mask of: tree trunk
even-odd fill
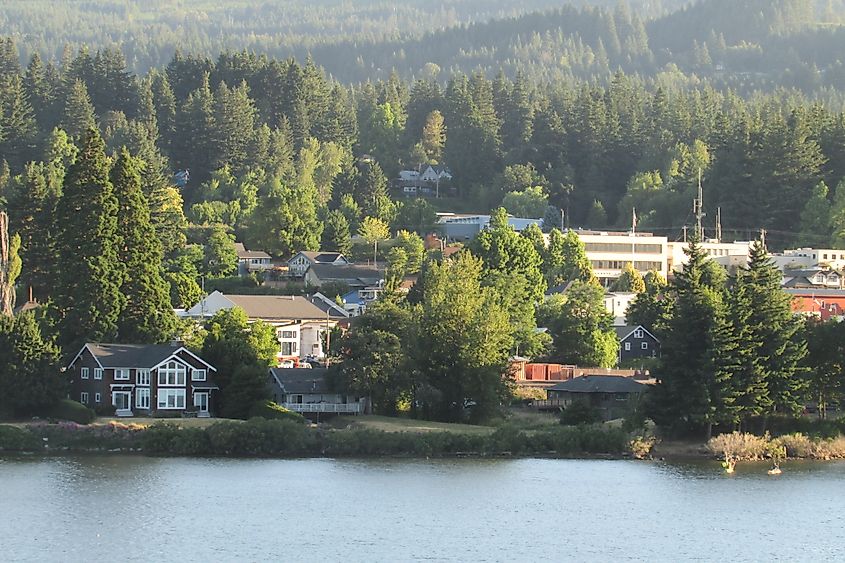
[[[11,245],[11,241],[8,228],[8,215],[4,212],[0,212],[0,314],[8,316],[12,316],[15,302],[15,293],[11,270],[12,266]]]

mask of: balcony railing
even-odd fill
[[[358,403],[339,404],[333,403],[284,403],[281,406],[295,412],[304,413],[337,413],[356,414],[363,412],[362,404]]]

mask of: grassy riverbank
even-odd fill
[[[215,421],[204,426],[178,421],[158,421],[150,426],[112,421],[84,426],[72,423],[11,425],[0,426],[0,450],[24,452],[140,452],[152,455],[222,456],[251,457],[434,456],[555,456],[578,457],[601,456],[622,457],[630,454],[630,436],[620,429],[603,426],[565,427],[557,425],[531,430],[522,430],[506,425],[499,427],[471,427],[369,417],[364,417],[345,428],[306,425],[286,420]]]

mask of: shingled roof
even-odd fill
[[[271,384],[274,388],[274,391],[278,391],[282,394],[326,394],[330,392],[325,376],[326,376],[327,370],[323,368],[303,369],[297,368],[270,368]]]
[[[213,370],[214,368],[179,344],[161,344],[147,345],[100,343],[87,343],[71,363],[71,366],[81,354],[87,348],[103,368],[153,368],[171,356],[183,350],[199,360]]]
[[[547,389],[547,391],[557,391],[573,393],[641,393],[645,391],[646,385],[638,382],[628,377],[600,375],[586,375],[588,376],[577,377],[557,384]]]

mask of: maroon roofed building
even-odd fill
[[[114,414],[121,417],[142,416],[173,416],[193,414],[204,418],[213,414],[214,396],[219,388],[214,381],[215,368],[180,344],[143,345],[87,343],[66,367],[71,383],[71,398],[99,411],[114,409]]]

